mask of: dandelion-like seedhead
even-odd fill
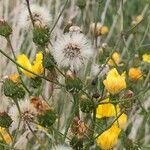
[[[25,101],[20,101],[19,104],[21,112],[21,117],[20,115],[16,105],[14,105],[10,108],[9,113],[9,114],[11,117],[13,121],[11,128],[10,126],[10,131],[14,131],[17,127],[19,122],[20,116],[21,118],[21,125],[20,129],[24,129],[23,128],[26,124],[26,122],[32,122],[37,114],[37,111],[36,110],[29,100],[23,100]]]
[[[56,41],[54,45],[52,53],[56,62],[57,62],[58,66],[62,68],[68,68],[72,70],[73,71],[78,71],[85,63],[87,61],[92,57],[93,53],[90,43],[87,39],[82,33],[78,33],[74,32],[75,33],[68,33],[63,35],[59,38]]]
[[[31,5],[30,6],[30,7],[32,15],[33,20],[35,24],[36,25],[41,27],[50,26],[50,24],[52,20],[51,14],[50,13],[48,9],[49,8],[38,6],[40,5],[33,4]],[[19,16],[19,25],[23,28],[29,29],[32,25],[31,20],[27,7],[24,7],[24,9],[23,7]]]

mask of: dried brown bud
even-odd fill
[[[77,117],[76,116],[73,120],[71,127],[71,130],[74,135],[79,139],[81,139],[86,135],[88,131],[88,127],[86,123],[82,121]]]

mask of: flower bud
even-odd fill
[[[78,138],[76,139],[81,139],[87,134],[88,128],[87,124],[79,119],[78,117],[75,117],[72,122],[71,128],[71,132]]]
[[[67,78],[74,79],[75,79],[76,75],[76,73],[72,71],[68,70],[66,73]]]
[[[73,32],[80,33],[81,32],[81,28],[78,26],[72,26],[69,28],[69,32]]]
[[[54,67],[55,62],[53,57],[50,53],[46,53],[43,58],[43,64],[44,68],[45,68],[51,71]]]
[[[84,9],[86,5],[86,0],[79,0],[77,1],[77,5],[80,9]]]
[[[66,25],[64,29],[64,33],[65,33],[69,32],[69,28],[73,25],[72,22],[73,21],[69,21]]]
[[[79,139],[75,136],[71,139],[70,144],[74,149],[83,149],[83,140]]]
[[[41,86],[42,82],[42,79],[39,77],[35,77],[37,78],[33,78],[29,79],[32,81],[30,83],[33,88],[37,88]]]
[[[94,109],[94,103],[92,102],[93,101],[88,98],[87,97],[86,95],[82,95],[81,98],[80,103],[80,107],[81,111],[85,113],[89,113],[93,111],[92,110]]]
[[[14,99],[19,98],[19,99],[24,98],[25,94],[25,92],[21,85],[19,85],[15,83],[11,80],[10,79],[6,79],[3,85],[4,91],[5,96],[6,96],[10,97]]]
[[[83,87],[82,82],[79,78],[75,77],[77,78],[73,79],[69,77],[70,78],[66,78],[65,82],[66,84],[66,88],[71,92],[79,92],[82,88]]]
[[[2,20],[0,20],[0,35],[6,37],[6,38],[12,33],[12,29],[11,28],[6,21]]]
[[[38,116],[37,117],[38,121],[40,125],[47,128],[48,127],[49,127],[55,123],[57,117],[56,116],[55,112],[54,112],[51,110],[47,110],[45,111],[41,114]]]
[[[1,112],[3,113],[0,113],[0,127],[7,128],[11,125],[12,121],[11,117],[5,112]]]
[[[33,42],[38,45],[43,46],[47,45],[48,44],[50,35],[49,34],[49,28],[45,27],[41,27],[37,26],[33,29]]]

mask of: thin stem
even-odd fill
[[[23,86],[30,95],[31,95],[31,93],[23,81],[22,76],[21,78],[21,73],[17,65],[17,70],[20,76],[20,79]],[[11,42],[10,37],[6,38],[6,39],[9,45],[13,55],[13,56],[16,61],[16,56]]]
[[[63,87],[65,87],[65,85],[63,85],[60,83],[53,81],[49,79],[44,76],[39,75],[27,69],[18,63],[10,57],[4,52],[0,49],[0,53],[1,53],[11,61],[18,66],[28,72],[32,74],[45,80],[60,86]]]
[[[66,1],[59,15],[58,16],[58,17],[53,26],[51,30],[50,31],[50,35],[56,26],[60,18],[66,7],[69,0],[66,0]]]
[[[40,145],[45,149],[47,148],[45,146],[34,132],[28,122],[26,122],[27,125],[29,129],[33,135],[37,140]]]
[[[104,130],[94,137],[94,139],[98,138],[101,134],[111,127],[118,119],[124,112],[121,112],[114,120],[109,126],[106,126],[108,127],[104,129]]]
[[[33,27],[34,27],[34,21],[30,7],[30,5],[29,0],[26,0],[28,10],[29,14]]]

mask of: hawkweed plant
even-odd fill
[[[0,3],[0,74],[0,150],[95,150],[146,150],[150,149],[150,89],[150,15],[150,4],[148,0],[119,0],[59,0],[12,0],[1,0]]]

